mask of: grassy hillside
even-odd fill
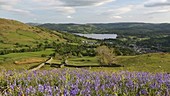
[[[9,48],[14,48],[18,46],[20,47],[31,46],[31,47],[37,45],[41,43],[48,42],[62,42],[67,41],[61,37],[61,33],[55,32],[55,34],[50,31],[43,29],[42,29],[35,27],[30,26],[20,22],[14,20],[0,19],[0,49]]]
[[[137,71],[158,72],[170,72],[170,54],[168,53],[154,53],[150,54],[146,54],[134,56],[122,56],[118,57],[117,62],[118,63],[124,65],[124,68],[123,66],[122,70]]]
[[[64,43],[74,44],[76,45],[81,43],[82,41],[80,40],[88,40],[85,38],[79,37],[72,34],[55,31],[52,31],[47,29],[31,26],[18,21],[6,19],[1,19],[0,17],[0,69],[29,69],[29,67],[36,65],[40,63],[45,59],[47,59],[50,54],[54,53],[54,48],[55,48],[57,44],[65,42]],[[49,51],[48,48],[51,48]],[[14,63],[17,62],[17,64]],[[24,64],[21,63],[25,62],[24,63]]]

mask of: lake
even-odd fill
[[[75,34],[79,36],[81,36],[94,39],[101,39],[99,40],[108,39],[116,39],[117,38],[117,34],[86,34],[74,33]]]

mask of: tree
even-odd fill
[[[115,56],[113,50],[108,48],[107,46],[99,46],[96,50],[96,51],[100,64],[104,64],[111,65],[113,63]]]

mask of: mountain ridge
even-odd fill
[[[130,22],[132,23],[104,23],[100,24],[102,23],[90,24],[58,24],[48,23],[40,25],[38,26],[41,27],[47,28],[53,30],[65,31],[71,33],[97,33],[102,34],[100,33],[105,34],[116,33],[116,34],[120,35],[124,32],[121,31],[126,31],[126,33],[128,33],[132,32],[136,34],[137,33],[141,32],[141,31],[145,33],[152,32],[161,31],[159,32],[166,31],[170,32],[170,24],[168,23],[155,24],[153,23],[134,23]]]

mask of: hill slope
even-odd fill
[[[65,42],[66,40],[67,39],[63,39],[61,35],[62,35],[61,33],[57,32],[53,33],[55,32],[44,29],[30,26],[25,24],[18,21],[5,19],[0,19],[0,49],[9,48],[14,48],[20,45],[20,47],[27,46],[32,46],[30,47],[37,45],[41,43],[50,42]]]

